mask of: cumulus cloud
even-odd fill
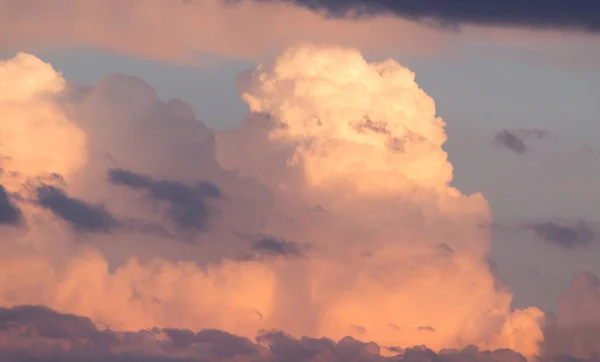
[[[509,130],[505,129],[496,133],[493,139],[496,145],[502,147],[519,154],[523,154],[529,151],[530,147],[527,142],[531,140],[555,140],[556,136],[548,130],[536,129],[523,129]]]
[[[86,138],[84,133],[66,117],[63,110],[57,106],[56,99],[65,90],[66,82],[50,65],[31,55],[19,53],[14,58],[0,61],[0,113],[2,117],[0,124],[0,166],[3,170],[2,177],[6,187],[10,189],[13,180],[53,173],[57,173],[67,178],[86,162]]]
[[[490,241],[488,231],[477,226],[491,221],[487,204],[481,195],[465,196],[450,186],[452,168],[441,146],[445,141],[444,122],[436,116],[433,100],[414,83],[414,74],[391,60],[368,64],[359,52],[343,48],[300,46],[289,50],[272,62],[263,64],[238,79],[238,90],[252,112],[265,120],[248,119],[243,129],[220,134],[217,140],[217,155],[221,164],[273,187],[277,200],[287,200],[280,213],[281,220],[270,220],[278,236],[289,239],[315,241],[317,247],[311,255],[304,288],[322,288],[323,293],[314,297],[315,308],[321,312],[314,327],[318,334],[339,337],[355,334],[387,345],[424,343],[433,348],[463,346],[469,343],[502,345],[534,351],[540,334],[534,322],[527,328],[509,328],[511,318],[536,321],[539,311],[510,315],[510,294],[495,288],[495,282],[485,261]],[[429,302],[450,295],[458,298],[442,306],[431,306]],[[467,284],[478,285],[479,294],[465,299]],[[450,254],[439,250],[439,243],[446,243],[454,252]],[[287,172],[268,171],[278,161]],[[467,320],[486,328],[470,329],[464,327]],[[417,331],[422,325],[431,325],[437,332]],[[523,332],[522,347],[510,341]],[[279,150],[288,157],[277,160],[272,156]],[[242,149],[233,155],[228,146],[234,144]],[[314,204],[326,212],[314,213]],[[297,294],[297,285],[285,294]],[[299,329],[311,327],[296,321]],[[269,147],[261,146],[265,139],[272,143]],[[389,325],[402,326],[397,331]],[[294,219],[293,226],[285,219]]]
[[[414,73],[392,60],[370,63],[356,49],[300,45],[240,76],[235,85],[252,112],[238,129],[216,133],[198,121],[188,105],[180,101],[163,101],[142,80],[117,74],[88,87],[59,82],[50,97],[35,87],[14,97],[6,106],[19,102],[23,116],[4,119],[2,128],[18,127],[39,109],[52,110],[47,117],[36,118],[36,126],[60,136],[35,148],[28,147],[40,128],[21,128],[10,141],[14,147],[0,150],[11,159],[10,170],[23,177],[10,178],[29,228],[23,235],[1,237],[0,247],[0,304],[8,308],[23,305],[44,305],[58,312],[82,315],[98,326],[106,325],[121,342],[104,348],[130,353],[158,351],[169,358],[245,359],[249,355],[231,356],[222,345],[239,345],[241,351],[257,350],[256,361],[265,355],[287,361],[300,354],[299,360],[386,360],[382,355],[404,353],[406,359],[436,358],[458,360],[473,355],[488,357],[467,346],[474,345],[482,349],[512,348],[492,355],[502,360],[535,355],[544,336],[540,324],[544,314],[536,308],[512,310],[510,293],[492,274],[488,260],[491,238],[489,205],[481,194],[465,195],[451,185],[452,168],[442,147],[446,139],[443,120],[437,116],[433,100],[415,82]],[[29,72],[40,79],[62,79],[51,67],[33,56],[21,55],[7,62],[6,80],[16,81]],[[112,228],[110,233],[86,233],[87,244],[75,243],[81,235],[55,221],[56,215],[83,230],[100,230],[118,220],[135,220],[166,232],[149,233]],[[164,352],[162,341],[184,347],[176,356]],[[60,187],[43,177],[53,173],[64,175]],[[254,344],[243,338],[255,338],[258,331],[282,330],[289,334],[265,331]],[[190,332],[217,328],[242,337],[216,332]],[[189,227],[198,232],[180,236],[179,230]],[[238,258],[246,252],[270,257]],[[70,349],[54,358],[72,358]],[[136,340],[132,352],[124,340]],[[405,349],[422,344],[431,349]],[[444,354],[443,349],[457,349],[456,354]],[[155,326],[161,333],[148,334]]]
[[[598,277],[588,272],[581,272],[573,278],[569,290],[560,296],[556,315],[549,319],[545,330],[546,341],[543,345],[543,354],[549,356],[570,356],[583,359],[597,359],[600,352],[600,282]]]
[[[594,232],[586,222],[582,220],[578,220],[573,222],[556,222],[552,221],[548,222],[529,223],[525,227],[533,231],[537,237],[543,241],[555,244],[566,249],[572,249],[576,247],[587,247],[594,241],[595,237]]]

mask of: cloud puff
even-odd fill
[[[14,58],[0,61],[0,113],[3,117],[0,121],[0,166],[4,171],[2,175],[6,188],[11,189],[11,180],[38,176],[51,173],[57,173],[67,178],[86,162],[86,138],[84,133],[66,117],[63,110],[58,106],[57,99],[65,90],[65,79],[49,65],[31,55],[19,53]]]
[[[111,233],[86,233],[86,244],[76,243],[80,235],[41,217],[48,214],[22,201],[30,228],[22,238],[0,238],[0,281],[0,305],[45,305],[59,312],[81,314],[122,334],[157,327],[184,345],[225,338],[223,334],[174,331],[212,328],[254,339],[258,330],[282,330],[296,337],[312,337],[299,342],[277,334],[264,334],[262,339],[282,350],[299,351],[305,359],[353,355],[383,360],[377,349],[389,353],[423,343],[434,351],[475,345],[483,349],[509,348],[528,356],[536,355],[543,334],[539,323],[544,314],[537,309],[511,310],[511,293],[496,280],[487,261],[491,238],[489,206],[481,194],[465,195],[451,186],[452,168],[442,147],[446,139],[443,120],[436,115],[434,102],[415,82],[413,73],[392,60],[370,63],[356,49],[300,45],[240,76],[236,83],[241,96],[249,105],[251,114],[239,129],[216,133],[200,123],[185,102],[160,100],[152,88],[137,78],[118,75],[107,77],[92,86],[65,85],[56,99],[43,100],[42,107],[52,107],[65,121],[56,125],[53,118],[43,118],[40,125],[51,129],[48,134],[62,127],[84,135],[85,142],[66,153],[64,159],[84,162],[40,163],[43,167],[22,170],[14,163],[14,172],[32,176],[14,183],[26,197],[27,190],[39,188],[41,172],[65,173],[64,186],[42,186],[39,201],[57,215],[77,225],[98,230],[97,220],[134,220],[167,232],[142,232],[113,228]],[[11,141],[17,146],[27,145],[34,128]],[[171,231],[171,226],[203,231],[185,237]],[[290,257],[236,258],[248,252]],[[42,143],[39,155],[53,155],[57,151]],[[375,342],[367,344],[353,342],[349,337]],[[314,340],[324,336],[340,343]],[[424,350],[412,356],[432,355]],[[217,345],[213,353],[225,353]],[[215,211],[206,213],[209,203]],[[38,60],[41,69],[49,68]]]

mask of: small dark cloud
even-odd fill
[[[500,146],[519,154],[525,154],[530,148],[526,142],[530,140],[555,140],[556,136],[548,130],[538,129],[524,129],[508,130],[506,129],[495,133],[493,140],[496,145]]]
[[[523,140],[514,133],[507,130],[504,130],[497,133],[494,137],[494,142],[499,145],[519,154],[525,153],[528,149],[528,147]]]
[[[306,245],[301,244],[294,242],[281,239],[271,236],[266,236],[261,238],[254,243],[252,247],[253,250],[261,253],[273,255],[278,256],[282,256],[288,258],[299,257],[303,256],[306,248]]]
[[[169,203],[167,215],[181,230],[188,231],[202,231],[206,230],[210,216],[210,211],[207,203],[207,199],[212,198],[218,198],[222,197],[222,191],[213,183],[204,181],[198,182],[192,185],[188,185],[178,181],[160,180],[155,180],[149,176],[122,169],[114,169],[109,172],[109,180],[114,184],[128,187],[132,189],[146,192],[148,196],[155,200]]]
[[[436,331],[433,327],[429,326],[420,326],[416,329],[420,331],[430,332],[434,332]]]
[[[524,226],[533,231],[538,238],[544,241],[555,244],[566,249],[572,249],[576,247],[582,247],[589,246],[594,240],[594,233],[585,221],[580,220],[568,223],[566,222],[559,223],[555,222],[545,222],[529,223]]]
[[[118,223],[111,213],[106,210],[103,206],[90,204],[80,199],[70,197],[62,190],[54,186],[48,185],[43,185],[37,188],[38,201],[39,205],[49,210],[57,216],[70,223],[76,230],[87,232],[109,232],[112,228],[116,227]]]
[[[390,14],[403,18],[416,21],[433,22],[443,27],[453,28],[464,25],[499,26],[583,31],[596,33],[600,31],[600,3],[593,0],[572,0],[568,1],[552,0],[491,0],[481,1],[459,0],[454,1],[442,0],[421,0],[415,1],[403,0],[268,0],[289,2],[315,10],[325,11],[331,16],[338,17],[349,16],[349,11],[353,11],[353,16],[367,16],[377,14]]]
[[[263,235],[256,237],[243,235],[239,233],[236,233],[238,237],[251,241],[252,243],[249,251],[239,254],[233,258],[240,261],[250,261],[259,260],[267,258],[281,258],[290,259],[306,257],[306,252],[312,248],[310,244],[294,242],[269,235]]]
[[[17,225],[21,223],[22,219],[22,213],[19,208],[12,203],[8,193],[3,185],[0,185],[0,224],[9,225]]]

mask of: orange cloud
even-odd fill
[[[60,87],[44,107],[55,107],[74,130],[73,139],[85,132],[85,146],[55,157],[71,167],[49,163],[32,169],[26,159],[21,167],[33,177],[14,197],[14,204],[24,209],[29,229],[0,239],[0,305],[42,304],[63,312],[77,313],[118,330],[136,330],[155,326],[187,329],[218,328],[252,338],[259,329],[282,329],[295,336],[327,337],[338,340],[346,336],[370,340],[393,350],[426,343],[431,349],[460,348],[473,344],[483,348],[511,348],[530,357],[536,355],[543,336],[539,323],[543,315],[538,309],[511,310],[511,293],[497,284],[487,260],[492,238],[488,226],[492,220],[487,202],[481,194],[465,195],[450,185],[453,169],[442,146],[446,140],[443,120],[437,116],[434,102],[415,82],[413,73],[392,60],[370,64],[353,48],[305,44],[290,48],[274,59],[239,77],[237,87],[252,113],[243,126],[233,131],[215,133],[198,122],[188,106],[177,101],[162,102],[142,80],[123,76],[106,77],[93,87]],[[54,171],[71,175],[58,186],[64,188],[53,210],[37,196],[24,191],[51,182],[35,179],[36,174]],[[102,205],[102,216],[118,226],[102,234],[70,227],[91,205]],[[242,257],[256,251],[265,235],[274,235],[268,249],[292,245],[308,246],[295,254],[273,253],[255,258]],[[26,129],[11,141],[25,149],[35,129]],[[203,222],[191,234],[172,224],[183,219],[186,223]],[[53,132],[64,129],[51,118],[42,118],[39,125]],[[31,56],[33,74],[44,68],[55,79],[51,67]],[[206,201],[194,193],[208,184],[216,197]],[[38,153],[52,155],[61,148],[41,142]],[[24,72],[18,66],[7,72],[14,83]],[[113,170],[121,169],[116,183]]]
[[[41,174],[54,172],[69,176],[86,162],[85,135],[79,128],[68,120],[64,113],[56,104],[56,98],[65,90],[65,80],[51,66],[28,54],[19,53],[11,60],[0,60],[0,109],[3,119],[0,125],[0,167],[9,172],[17,172],[22,176],[36,176]]]

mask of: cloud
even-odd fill
[[[3,170],[2,177],[5,187],[16,192],[14,182],[22,182],[24,178],[56,173],[68,178],[86,162],[85,146],[86,142],[85,134],[67,118],[64,112],[58,105],[58,97],[65,91],[66,81],[50,65],[31,55],[19,53],[14,58],[0,61],[0,113],[2,117],[0,124],[1,143],[0,148],[0,166]]]
[[[40,206],[49,210],[57,216],[70,223],[76,229],[80,231],[93,232],[108,232],[119,224],[116,219],[101,205],[91,205],[82,200],[70,197],[62,190],[54,186],[48,185],[43,185],[37,188],[38,201]]]
[[[600,283],[598,277],[588,272],[581,272],[573,278],[569,290],[560,296],[556,315],[549,319],[545,328],[545,341],[542,347],[542,353],[547,356],[571,356],[571,358],[588,359],[595,360],[600,352],[600,317],[598,313],[600,309]]]
[[[253,245],[252,249],[258,252],[275,255],[279,255],[285,257],[295,257],[302,256],[304,246],[291,241],[288,241],[269,236],[258,239]]]
[[[207,54],[239,59],[259,60],[274,55],[299,42],[311,42],[323,44],[336,44],[359,48],[370,57],[386,56],[398,53],[422,56],[454,56],[464,41],[491,43],[510,48],[526,49],[527,60],[557,64],[564,66],[597,64],[599,57],[590,50],[598,47],[598,37],[583,36],[578,32],[564,32],[559,29],[574,28],[595,12],[587,10],[588,6],[559,4],[550,6],[537,2],[533,5],[516,6],[514,11],[510,9],[512,2],[495,1],[475,6],[459,3],[445,9],[441,0],[407,5],[411,2],[389,3],[390,11],[381,11],[374,17],[334,17],[298,5],[315,4],[328,5],[330,9],[346,8],[347,1],[238,1],[216,0],[189,1],[151,0],[140,1],[130,0],[46,0],[43,11],[31,12],[31,7],[38,4],[34,0],[0,0],[0,49],[11,51],[27,49],[31,51],[46,50],[68,47],[94,48],[127,55],[179,63],[214,64],[214,59]],[[354,5],[376,10],[378,2],[352,1]],[[543,28],[544,32],[508,28],[503,25]],[[465,24],[459,33],[453,24]],[[583,15],[577,13],[578,9],[585,9]],[[118,22],[113,14],[119,14]]]
[[[538,238],[544,241],[555,244],[565,249],[572,249],[578,247],[587,247],[594,241],[595,237],[594,233],[585,221],[580,220],[573,222],[564,222],[560,223],[554,222],[546,222],[530,223],[526,225],[527,228],[533,231]]]
[[[525,153],[528,149],[528,147],[523,140],[521,140],[518,136],[511,132],[507,130],[503,130],[494,136],[494,141],[498,144],[508,149],[517,153],[521,154]]]
[[[555,140],[556,136],[548,130],[534,129],[526,129],[506,130],[506,129],[496,133],[493,140],[498,145],[519,154],[523,154],[529,151],[530,148],[526,142],[529,140]]]
[[[490,222],[487,202],[479,195],[466,196],[449,186],[452,176],[452,168],[442,147],[446,139],[443,120],[436,116],[433,100],[414,83],[414,74],[391,60],[378,63],[367,63],[358,51],[341,47],[323,47],[307,45],[290,48],[272,62],[263,63],[237,79],[238,91],[254,114],[240,129],[217,134],[217,157],[222,165],[271,187],[282,206],[278,212],[279,222],[274,218],[269,220],[277,236],[289,240],[315,241],[316,249],[310,255],[309,266],[296,272],[306,275],[301,278],[289,276],[294,286],[284,289],[287,301],[304,290],[303,297],[320,284],[326,293],[314,297],[317,335],[339,338],[353,334],[388,346],[425,344],[434,349],[472,344],[516,347],[523,352],[535,350],[542,332],[536,332],[537,310],[511,314],[505,302],[511,297],[496,289],[486,258],[490,240],[489,231],[478,226]],[[478,285],[479,294],[474,299],[464,300],[460,297],[467,294],[467,280]],[[308,317],[285,328],[291,333],[311,327]],[[429,303],[451,294],[458,299],[442,306]],[[464,321],[472,318],[484,329],[463,329]],[[422,325],[430,325],[437,333],[415,332]],[[449,254],[437,247],[443,241],[455,252]],[[490,307],[500,311],[497,320],[488,313]],[[314,213],[314,205],[327,212]],[[514,336],[521,333],[527,336],[517,341]],[[401,326],[400,331],[390,328],[391,324]],[[486,327],[490,334],[479,335]]]
[[[280,51],[292,44],[303,41],[341,44],[378,52],[382,50],[401,49],[419,54],[427,53],[437,47],[443,47],[446,36],[433,29],[389,16],[358,21],[351,19],[330,19],[301,7],[286,3],[241,1],[235,4],[221,0],[185,1],[153,0],[141,1],[127,0],[87,1],[69,0],[47,0],[41,12],[31,12],[29,7],[36,2],[15,0],[0,0],[0,48],[11,50],[35,47],[47,49],[57,46],[89,46],[120,53],[177,62],[202,62],[206,53],[241,59],[260,59]],[[119,13],[119,21],[115,21],[115,13]],[[156,24],[156,15],[160,17],[160,24]]]
[[[326,10],[334,15],[343,16],[349,13],[354,15],[385,14],[393,14],[403,18],[419,20],[433,20],[445,26],[472,25],[484,25],[541,28],[553,28],[591,32],[600,32],[600,27],[600,7],[585,0],[579,0],[571,3],[561,2],[550,3],[543,0],[534,0],[524,4],[514,0],[503,1],[495,0],[474,3],[466,2],[457,2],[450,4],[443,0],[437,0],[413,2],[378,0],[287,0],[312,9]]]
[[[223,361],[250,362],[277,361],[295,361],[304,362],[333,361],[356,362],[360,361],[379,362],[405,360],[417,362],[431,360],[446,362],[479,361],[484,362],[525,362],[523,356],[509,350],[483,351],[470,347],[460,350],[446,350],[438,354],[424,347],[409,348],[401,351],[401,355],[394,357],[385,357],[380,354],[380,346],[373,342],[367,343],[348,337],[337,341],[304,337],[298,339],[279,331],[265,331],[258,335],[255,341],[218,330],[159,329],[119,332],[106,329],[101,331],[87,318],[74,315],[59,313],[41,306],[19,306],[0,309],[0,336],[5,343],[0,344],[0,357],[12,362],[37,361],[43,362],[58,361],[93,361],[118,362],[138,360],[160,362],[204,361],[211,362]]]
[[[8,193],[6,189],[3,185],[0,185],[0,224],[5,224],[14,225],[19,224],[22,220],[22,214],[20,209],[16,206],[12,202]]]
[[[238,129],[216,133],[197,120],[189,105],[177,100],[164,101],[141,79],[116,74],[84,87],[64,82],[53,98],[29,106],[52,107],[63,121],[56,123],[54,117],[38,119],[40,128],[48,127],[48,134],[79,134],[85,142],[65,147],[64,155],[53,149],[54,143],[41,143],[35,154],[62,157],[70,162],[39,162],[34,169],[25,159],[11,170],[28,177],[13,179],[13,187],[24,193],[37,188],[42,173],[65,172],[64,184],[49,189],[50,206],[64,218],[81,221],[103,214],[96,205],[104,205],[114,220],[133,220],[167,229],[163,234],[113,228],[110,233],[87,233],[84,246],[70,227],[52,221],[45,209],[23,205],[24,218],[30,227],[22,237],[0,237],[0,281],[0,306],[43,305],[60,312],[85,316],[98,325],[107,325],[120,339],[121,345],[109,347],[111,353],[166,352],[154,338],[191,346],[168,358],[229,358],[218,343],[241,343],[243,352],[253,348],[235,337],[215,332],[180,332],[216,329],[250,339],[260,330],[282,330],[294,338],[265,333],[257,360],[270,353],[284,361],[298,353],[306,360],[359,358],[386,361],[381,355],[423,344],[432,349],[409,352],[417,360],[449,348],[461,350],[473,344],[482,349],[510,348],[529,357],[536,354],[543,335],[540,323],[545,315],[536,308],[512,310],[510,291],[498,283],[488,263],[491,240],[491,215],[487,201],[480,194],[464,195],[451,185],[453,169],[442,146],[446,142],[445,122],[437,116],[433,100],[417,84],[413,73],[394,61],[368,62],[357,49],[303,44],[288,49],[275,58],[239,76],[235,85],[252,112]],[[38,129],[30,128],[11,140],[22,151]],[[286,256],[240,260],[230,257],[247,252]],[[21,82],[22,68],[9,75],[12,82]],[[182,236],[170,228],[200,231]],[[163,332],[154,337],[143,331],[155,328]],[[122,338],[138,341],[131,351]],[[53,74],[42,61],[31,62]]]
[[[209,206],[206,199],[215,198],[220,198],[222,195],[221,191],[215,184],[208,182],[199,182],[191,186],[175,181],[156,181],[146,175],[142,175],[121,169],[114,169],[109,171],[109,178],[112,183],[118,185],[126,186],[135,190],[146,190],[151,198],[169,203],[168,217],[183,230],[191,230],[202,231],[207,228],[210,215]]]
[[[57,313],[57,312],[42,306],[33,306],[25,305],[12,308],[0,308],[1,321],[0,330],[5,333],[16,328],[22,328],[28,332],[33,333],[39,337],[57,340],[64,339],[84,339],[91,343],[93,347],[104,347],[109,345],[118,343],[118,339],[113,336],[109,333],[99,331],[94,323],[87,318],[70,314]]]

